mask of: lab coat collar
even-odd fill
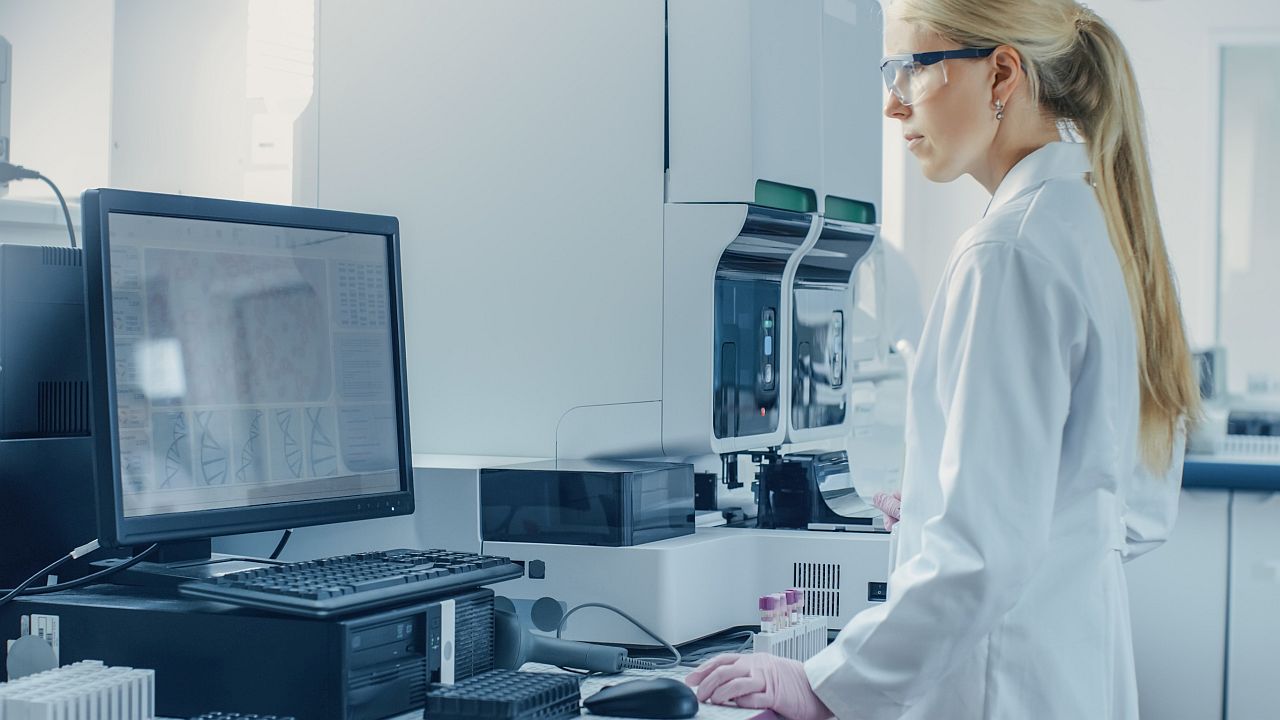
[[[1090,171],[1091,167],[1086,144],[1081,143],[1065,142],[1051,142],[1029,154],[1015,165],[1002,180],[983,215],[989,214],[1025,191],[1053,178],[1082,175]]]

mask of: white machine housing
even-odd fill
[[[786,427],[748,438],[716,439],[710,429],[711,328],[707,321],[715,261],[736,236],[760,181],[793,186],[811,198],[801,210],[820,212],[830,196],[880,203],[880,111],[874,102],[881,35],[877,0],[669,0],[665,3],[600,3],[593,0],[551,0],[532,6],[484,1],[392,4],[375,14],[354,0],[324,0],[318,4],[317,78],[309,130],[300,127],[297,166],[317,168],[315,183],[301,177],[299,202],[397,215],[401,222],[412,442],[419,452],[564,457],[689,457],[779,445]]]
[[[880,533],[844,533],[724,528],[702,528],[692,535],[624,548],[614,548],[522,543],[483,542],[483,553],[505,556],[527,564],[537,561],[546,569],[543,579],[527,576],[496,586],[494,591],[513,600],[527,627],[535,627],[527,615],[534,602],[550,597],[566,611],[582,603],[606,603],[626,612],[673,644],[687,643],[732,628],[760,625],[758,597],[796,587],[805,591],[806,613],[825,619],[830,630],[839,630],[857,613],[884,599],[882,592],[888,576],[890,536]],[[574,614],[565,625],[564,638],[629,645],[653,646],[654,640],[619,616],[605,611],[586,609]]]
[[[667,1],[670,146],[667,201],[684,203],[752,202],[760,179],[816,191],[819,212],[824,211],[828,195],[880,205],[880,110],[866,102],[882,93],[879,76],[873,71],[881,51],[882,15],[876,0],[671,0]]]

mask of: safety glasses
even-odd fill
[[[942,60],[986,58],[997,49],[993,48],[971,48],[884,56],[881,61],[881,70],[887,88],[903,105],[910,106],[919,102],[931,92],[947,83],[946,70]]]

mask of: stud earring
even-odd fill
[[[1004,102],[999,99],[995,99],[995,107],[996,111],[995,118],[998,121],[1002,120],[1004,116]]]

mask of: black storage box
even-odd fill
[[[555,460],[481,470],[480,493],[482,540],[491,541],[611,546],[631,546],[694,533],[695,524],[693,466],[688,464],[618,461]]]

